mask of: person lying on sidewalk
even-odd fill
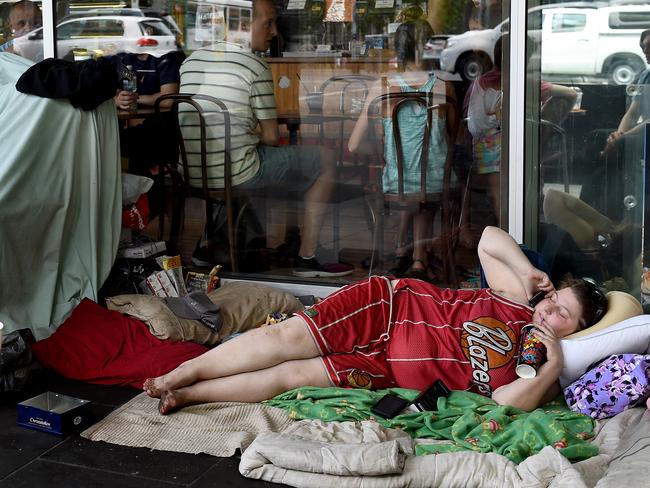
[[[150,397],[160,397],[159,412],[164,415],[191,404],[220,401],[259,402],[300,386],[370,387],[374,389],[397,387],[424,390],[439,378],[451,389],[473,391],[490,397],[497,402],[530,411],[559,393],[558,379],[564,362],[558,339],[598,321],[607,307],[604,296],[582,279],[565,278],[556,289],[546,273],[534,268],[511,236],[496,227],[486,227],[477,250],[490,288],[473,290],[442,289],[418,279],[392,279],[378,276],[345,286],[311,307],[280,323],[252,330],[224,343],[162,376],[144,381],[143,388]],[[535,323],[537,335],[547,348],[547,359],[533,379],[519,379],[515,373],[518,340],[522,327],[531,322]],[[533,308],[528,305],[530,298],[541,290],[546,297]]]

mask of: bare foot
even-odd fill
[[[147,378],[143,383],[142,389],[147,393],[147,395],[153,398],[160,398],[163,391],[164,390],[157,385],[160,380],[160,377],[156,378]]]
[[[172,390],[168,390],[170,391],[165,391],[160,395],[160,399],[158,409],[161,415],[166,415],[175,411],[179,409],[183,406],[182,403],[178,397],[177,393]]]

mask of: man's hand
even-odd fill
[[[604,149],[605,153],[613,149],[615,142],[625,134],[624,132],[620,130],[616,130],[609,135],[607,139],[606,145]]]
[[[131,107],[133,103],[137,103],[138,99],[138,95],[137,92],[132,92],[123,90],[119,90],[114,99],[117,107],[123,110],[127,110]]]

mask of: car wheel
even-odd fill
[[[483,58],[480,54],[472,53],[463,57],[458,63],[458,67],[457,71],[465,81],[472,81],[478,78],[483,72],[485,63]]]
[[[643,69],[643,65],[639,61],[632,59],[625,59],[614,63],[610,72],[610,79],[613,84],[618,85],[628,85],[633,82],[639,72]]]

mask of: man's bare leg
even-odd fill
[[[314,255],[317,247],[320,231],[324,220],[327,207],[330,202],[336,175],[336,162],[333,154],[329,149],[322,147],[320,156],[321,164],[321,172],[319,176],[309,189],[305,195],[305,207],[301,229],[301,245],[299,251],[299,255],[303,257],[310,257]]]
[[[142,386],[149,396],[159,397],[163,391],[174,390],[193,384],[198,381],[207,380],[265,369],[289,360],[313,358],[319,356],[319,352],[302,318],[293,317],[283,322],[254,329],[234,338],[199,356],[183,363],[171,372],[156,378],[147,379]]]
[[[414,243],[413,250],[413,264],[411,269],[416,270],[425,270],[427,267],[427,246],[431,239],[431,225],[435,214],[429,209],[421,209],[413,213],[413,239]]]
[[[332,385],[319,357],[310,359],[288,361],[269,368],[210,380],[200,381],[190,386],[163,392],[159,403],[159,410],[162,415],[167,414],[188,405],[220,401],[257,402],[269,399],[288,390],[302,386],[311,386],[326,387]]]

